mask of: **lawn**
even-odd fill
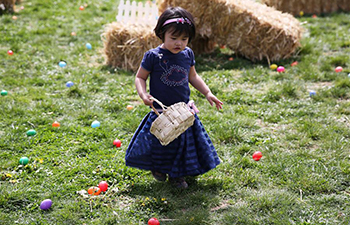
[[[196,56],[196,69],[213,91],[224,103],[223,110],[219,111],[212,107],[199,92],[192,88],[192,97],[200,111],[198,115],[212,139],[222,162],[217,168],[201,176],[188,178],[189,188],[185,190],[177,190],[169,184],[155,181],[149,171],[143,171],[125,166],[124,157],[128,143],[140,122],[149,110],[140,100],[134,87],[134,73],[111,68],[104,64],[102,33],[105,25],[115,20],[118,8],[118,1],[23,0],[17,7],[16,13],[0,15],[0,90],[6,90],[7,94],[0,95],[0,224],[146,224],[151,217],[159,218],[161,225],[214,224],[220,225],[245,224],[350,224],[350,76],[350,13],[340,13],[314,17],[307,15],[299,18],[305,30],[301,47],[293,57],[279,62],[271,62],[285,67],[286,71],[281,73],[271,70],[266,62],[254,63],[239,56],[230,50],[218,48],[213,54]],[[87,191],[90,187],[98,185],[100,181],[108,181],[108,191],[96,196],[88,196]],[[46,199],[51,199],[53,203],[49,210],[40,210],[40,203]],[[262,151],[261,161],[253,161],[252,154],[256,151]],[[22,165],[18,162],[22,156],[29,159],[28,165]],[[117,137],[122,143],[118,149],[112,143]],[[92,128],[91,123],[96,120],[100,122],[100,127]],[[33,137],[26,134],[31,128],[37,132]],[[343,67],[343,72],[334,72],[337,66]],[[60,127],[51,127],[54,121],[60,122]],[[68,65],[62,68],[58,65],[61,60]],[[65,86],[69,80],[75,84],[71,87]],[[91,43],[92,49],[85,48],[87,43]],[[298,65],[290,66],[293,61],[298,61]],[[8,55],[8,50],[13,50],[13,55]],[[310,91],[315,91],[315,95],[310,96]],[[85,8],[78,10],[82,4]]]

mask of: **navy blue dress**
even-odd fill
[[[220,162],[217,154],[212,142],[197,115],[195,115],[195,121],[193,125],[177,138],[166,146],[162,146],[158,139],[154,135],[150,133],[150,128],[157,115],[151,111],[144,118],[135,132],[127,149],[125,159],[126,165],[146,170],[153,170],[167,174],[171,177],[175,177],[194,176],[202,174],[216,167]],[[157,47],[146,52],[140,66],[150,72],[150,94],[159,100],[165,105],[169,106],[181,101],[186,103],[189,101],[190,91],[188,79],[188,75],[191,67],[195,64],[194,55],[191,49],[187,47],[178,54],[174,54],[167,50]],[[155,108],[160,108],[157,103],[154,103]]]

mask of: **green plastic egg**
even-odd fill
[[[22,157],[21,159],[20,157],[19,163],[22,165],[27,165],[29,161],[30,160],[26,157]]]
[[[9,93],[5,90],[2,90],[1,92],[1,96],[5,96]]]
[[[27,131],[27,136],[32,136],[36,135],[36,131],[32,129]]]

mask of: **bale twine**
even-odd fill
[[[239,54],[253,61],[266,59],[270,64],[270,61],[276,61],[290,57],[300,45],[302,30],[299,21],[289,14],[283,13],[265,5],[249,0],[162,0],[158,0],[159,9],[162,13],[168,6],[179,6],[189,11],[194,17],[198,35],[202,38],[206,38],[221,45],[225,45]]]
[[[159,38],[153,33],[153,28],[148,26],[135,24],[125,24],[118,22],[113,22],[106,25],[104,32],[102,35],[102,39],[104,43],[104,52],[106,61],[105,63],[110,66],[116,68],[116,67],[121,68],[125,70],[137,71],[143,57],[144,53],[150,49],[157,47],[161,42]]]
[[[0,0],[0,15],[6,12],[13,13],[14,11],[15,4],[15,0]]]
[[[338,11],[343,11],[350,12],[350,0],[262,0],[262,2],[281,11],[290,13],[297,16],[302,12],[305,14],[323,14],[332,13]]]

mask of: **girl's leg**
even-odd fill
[[[151,171],[154,178],[159,181],[164,182],[166,180],[167,176],[166,174],[158,172],[159,171]]]
[[[169,177],[169,182],[174,186],[178,188],[185,189],[189,186],[188,185],[184,178],[183,177],[175,178]]]

